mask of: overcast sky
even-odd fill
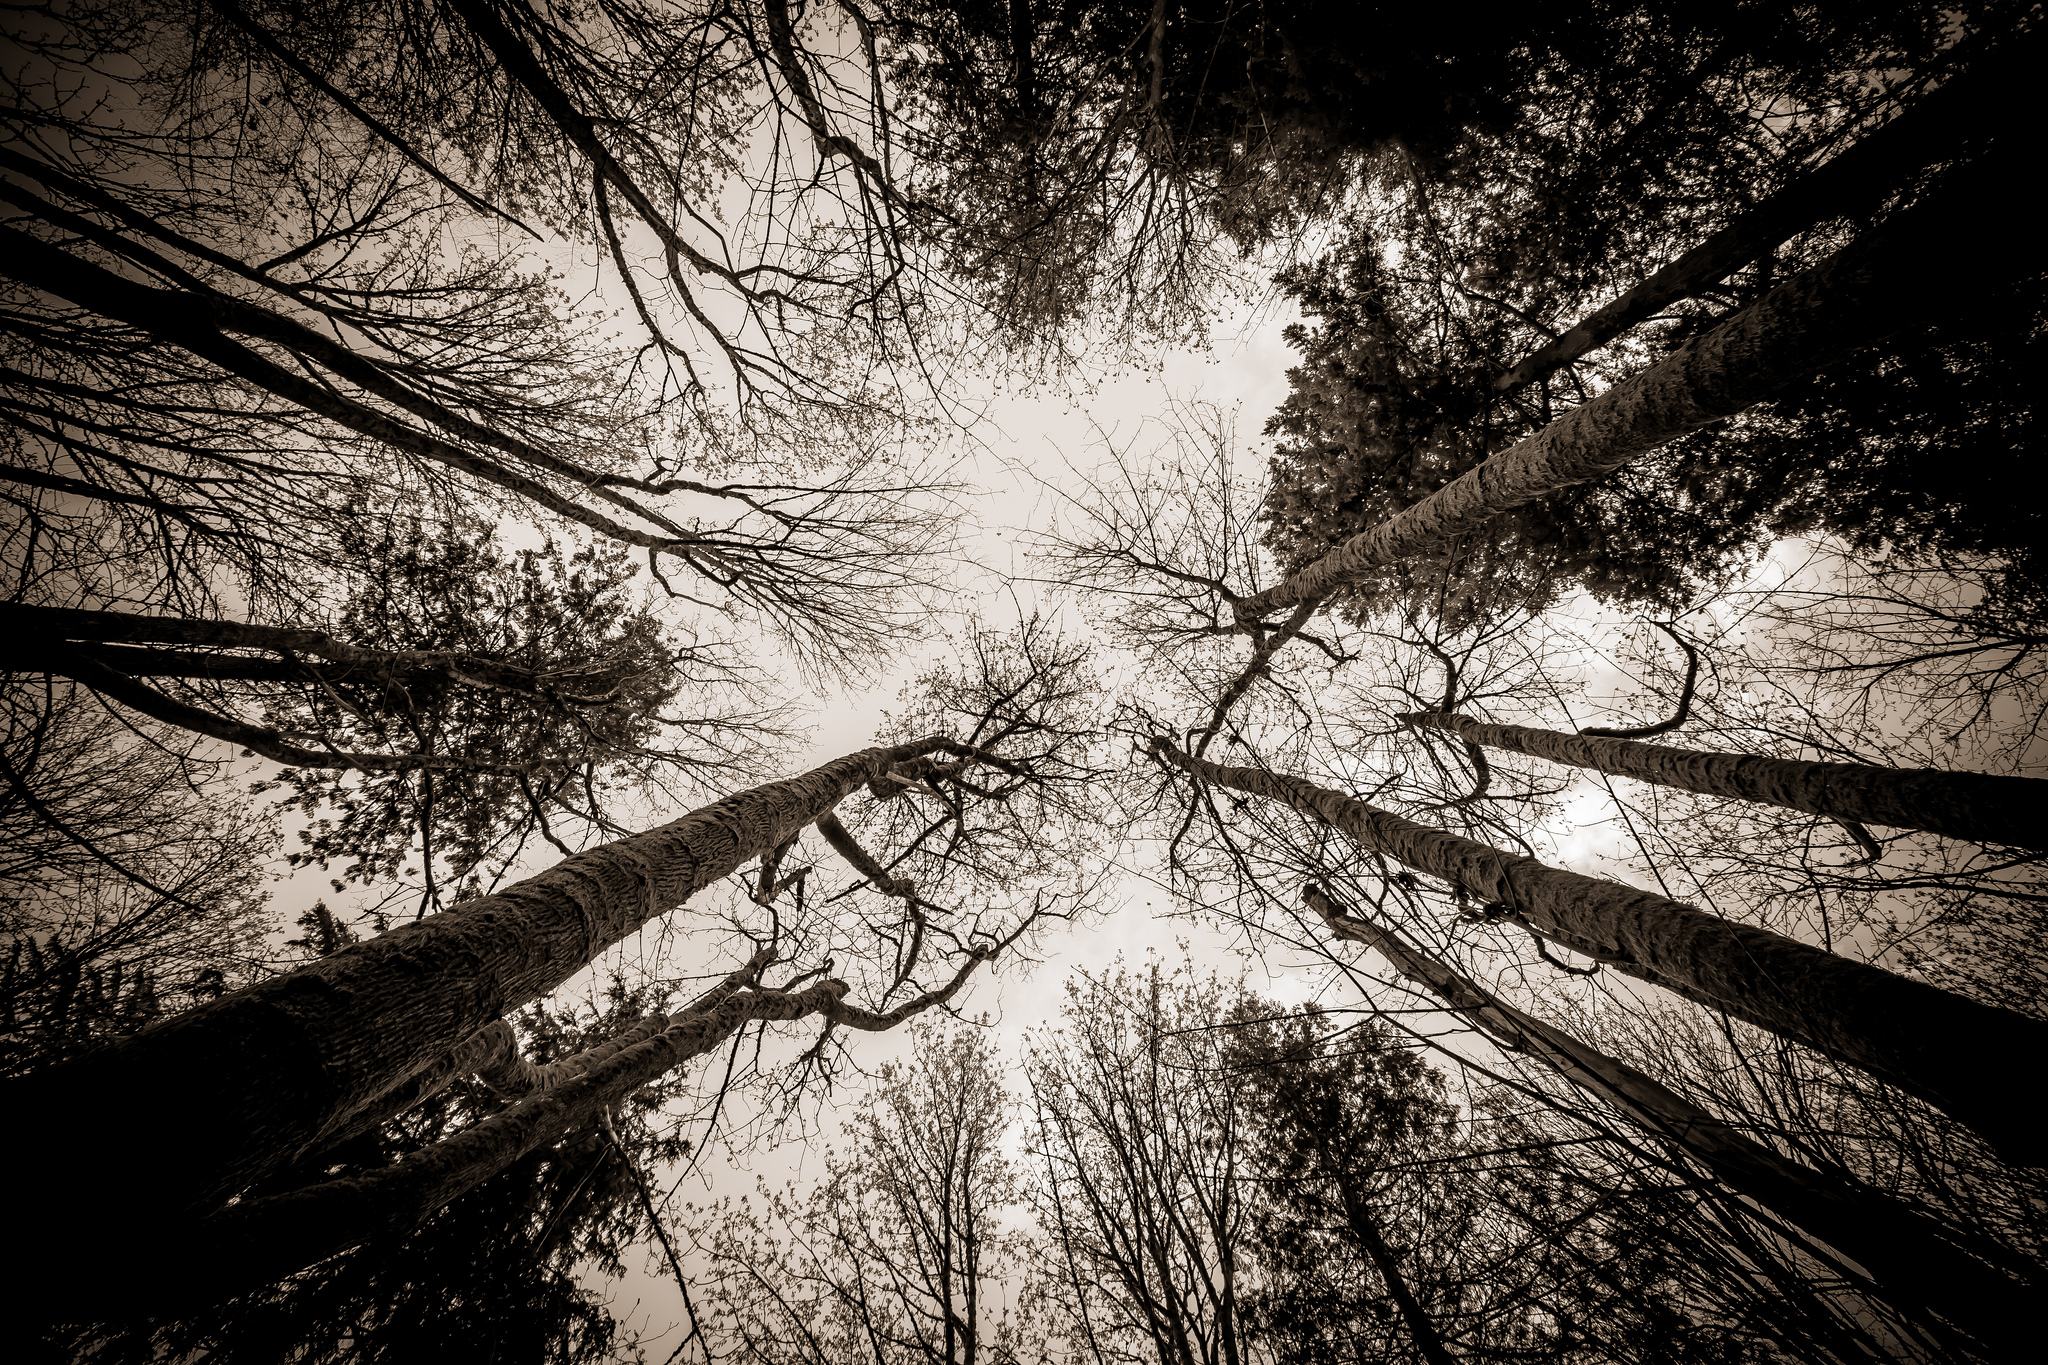
[[[1087,472],[1102,459],[1104,440],[1147,443],[1162,436],[1170,401],[1198,399],[1237,414],[1238,456],[1249,470],[1263,463],[1271,443],[1259,431],[1287,392],[1286,370],[1295,358],[1280,331],[1298,316],[1284,302],[1270,302],[1242,310],[1216,327],[1208,353],[1170,350],[1149,371],[1127,373],[1089,385],[996,392],[992,382],[956,395],[965,409],[986,405],[986,417],[960,440],[964,463],[958,475],[981,490],[964,503],[963,555],[953,567],[954,609],[1002,624],[1023,607],[1048,604],[1029,584],[1023,537],[1048,525],[1068,470]],[[1056,1019],[1068,977],[1078,969],[1100,971],[1119,957],[1141,966],[1150,953],[1178,962],[1184,945],[1196,962],[1231,975],[1249,970],[1254,990],[1301,1002],[1325,986],[1327,976],[1283,959],[1248,961],[1235,952],[1230,937],[1204,925],[1166,917],[1167,899],[1134,874],[1120,879],[1090,925],[1058,932],[1045,942],[1043,962],[1025,972],[1010,963],[993,979],[977,982],[963,1005],[969,1015],[991,1014],[999,1052],[1015,1062],[1028,1032]],[[883,712],[897,706],[899,689],[945,650],[936,641],[870,687],[816,697],[815,734],[790,767],[803,770],[871,743]],[[672,1328],[683,1319],[680,1295],[654,1250],[621,1281],[590,1286],[614,1297],[614,1311],[633,1329],[647,1335],[657,1359],[679,1338]],[[749,1192],[760,1175],[775,1183],[817,1171],[819,1154],[807,1144],[789,1143],[771,1152],[753,1151],[737,1168],[713,1158],[703,1185],[680,1192],[679,1199]],[[853,1043],[858,1062],[867,1070],[898,1055],[909,1042],[907,1030],[859,1037]],[[839,1118],[829,1111],[822,1124],[826,1138],[837,1139]],[[658,1188],[669,1188],[672,1172],[655,1172]],[[849,1106],[857,1092],[843,1092],[834,1102]]]

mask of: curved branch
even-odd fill
[[[882,867],[859,843],[833,812],[827,812],[815,822],[815,826],[826,840],[854,870],[869,881],[884,895],[912,899],[916,896],[915,884],[908,880],[895,877]]]
[[[1673,715],[1665,721],[1646,726],[1630,728],[1587,727],[1577,732],[1584,736],[1623,739],[1644,739],[1668,733],[1682,726],[1689,716],[1689,711],[1694,695],[1699,663],[1699,651],[1676,631],[1673,624],[1654,622],[1656,626],[1677,642],[1686,655],[1687,667],[1680,697]],[[1447,713],[1456,710],[1454,706],[1447,704],[1440,709]]]
[[[1450,801],[1430,804],[1421,808],[1425,810],[1461,809],[1483,798],[1491,788],[1491,769],[1483,747],[1469,739],[1459,736],[1474,774],[1472,788],[1466,795]],[[1441,712],[1453,713],[1461,672],[1451,654],[1427,639],[1420,642],[1446,667],[1446,678]],[[1417,727],[1424,713],[1397,714],[1396,719],[1412,729]]]

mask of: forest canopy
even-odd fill
[[[2025,1349],[2048,1248],[2035,1076],[2047,1039],[2042,510],[2028,483],[2045,278],[2014,196],[2034,164],[2037,6],[1751,2],[1712,11],[1586,0],[1491,19],[1417,6],[553,0],[91,1],[10,14],[0,121],[0,626],[0,1009],[8,1171],[58,1196],[19,1230],[21,1331],[63,1359],[955,1362],[2006,1361]],[[115,1231],[148,1273],[102,1277]]]

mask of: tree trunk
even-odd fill
[[[371,382],[368,362],[350,363],[343,349],[296,322],[220,294],[164,289],[139,284],[14,229],[0,226],[0,273],[180,347],[280,399],[406,454],[459,471],[514,494],[615,541],[690,558],[694,538],[638,530],[563,495],[541,479],[395,419],[324,384],[288,369],[227,335],[232,329],[249,336],[286,336],[302,354],[311,353],[362,383]],[[628,513],[663,526],[665,518],[606,487],[606,477],[565,463],[535,448],[520,454],[552,475],[575,479],[601,501],[626,504]]]
[[[320,678],[330,682],[348,680],[331,670],[318,670],[312,665],[297,666],[280,659],[103,644],[86,644],[61,650],[37,649],[38,642],[28,639],[10,661],[12,672],[64,675],[68,656],[80,655],[129,678],[187,678],[224,681],[286,684]]]
[[[1326,1148],[1319,1143],[1319,1156],[1338,1187],[1350,1229],[1374,1265],[1403,1319],[1412,1341],[1427,1365],[1457,1365],[1435,1324],[1414,1295],[1363,1198],[1349,1174],[1332,1161]]]
[[[503,1048],[512,1035],[509,1027],[500,1020],[478,1031],[401,1084],[391,1088],[321,1136],[315,1156],[374,1129],[407,1112],[464,1076],[480,1073]]]
[[[834,814],[829,813],[815,823],[819,833],[850,867],[883,894],[908,898],[915,896],[915,887],[910,881],[894,877],[870,854],[859,843]]]
[[[512,763],[481,762],[458,756],[442,756],[413,752],[383,753],[308,748],[294,743],[275,727],[255,725],[192,705],[146,685],[80,651],[53,642],[45,648],[43,661],[51,672],[70,677],[108,699],[165,724],[234,745],[288,767],[393,772],[464,771],[519,776],[574,766],[589,760],[580,755]]]
[[[846,983],[830,979],[795,993],[750,985],[772,955],[765,949],[706,996],[673,1015],[653,1015],[614,1039],[544,1067],[536,1067],[509,1049],[510,1029],[500,1025],[479,1035],[490,1040],[478,1073],[489,1083],[525,1093],[514,1105],[387,1168],[231,1205],[200,1221],[183,1241],[180,1258],[122,1294],[118,1314],[145,1316],[184,1313],[272,1283],[372,1237],[400,1235],[528,1154],[602,1122],[611,1109],[642,1086],[716,1047],[748,1023],[821,1016],[835,1025],[880,1032],[953,997],[993,949],[971,956],[947,985],[882,1014],[845,1005]],[[47,1291],[54,1312],[86,1321],[108,1316],[105,1286],[78,1282],[74,1267],[63,1266],[64,1283]]]
[[[2048,852],[2048,781],[1933,769],[1895,769],[1845,763],[1821,763],[1689,750],[1629,740],[1562,733],[1538,728],[1483,723],[1460,715],[1438,712],[1403,717],[1477,744],[1698,793],[1756,801],[1844,821],[1924,830],[1954,838]]]
[[[534,696],[577,696],[574,688],[552,685],[540,671],[455,651],[389,650],[352,645],[320,630],[226,621],[0,603],[0,630],[32,642],[78,642],[73,649],[129,676],[191,676],[286,682],[312,679],[414,688],[432,683],[452,683]],[[137,642],[266,651],[277,658],[129,648]],[[577,675],[577,683],[607,691],[610,679],[602,673]],[[323,670],[292,658],[309,655],[337,666]],[[50,662],[36,670],[63,672],[61,663]]]
[[[1923,167],[1953,159],[1973,141],[2025,123],[2026,73],[2038,63],[2040,40],[2033,34],[2006,43],[1825,164],[1797,176],[1685,254],[1542,347],[1493,382],[1495,393],[1512,392],[1549,374],[1615,339],[1641,322],[1762,257],[1784,241],[1826,220],[1873,210]]]
[[[1368,918],[1343,913],[1313,884],[1303,898],[1338,937],[1377,949],[1401,975],[1417,983],[1503,1047],[1548,1066],[1650,1134],[1703,1165],[1728,1188],[1784,1219],[1866,1269],[1887,1299],[1915,1316],[1921,1307],[1931,1309],[1996,1352],[2019,1344],[2016,1304],[2028,1292],[2025,1281],[2007,1277],[1954,1244],[1947,1230],[1887,1197],[1783,1157],[1644,1074],[1565,1033],[1494,999],[1475,983]],[[2017,1265],[2010,1253],[1990,1245],[1975,1249],[2006,1265]]]
[[[803,775],[737,793],[659,828],[576,854],[532,878],[201,1006],[84,1058],[5,1085],[6,1111],[32,1119],[8,1127],[8,1160],[64,1185],[83,1205],[69,1223],[86,1239],[108,1226],[203,1214],[326,1142],[356,1115],[423,1072],[492,1021],[553,990],[604,950],[751,860],[769,852],[894,764],[965,747],[934,739],[856,752]],[[150,1140],[136,1144],[127,1134],[135,1115],[148,1115]]]
[[[1421,554],[1480,527],[1507,510],[1611,472],[1678,437],[1752,406],[1793,378],[1824,368],[1944,310],[1960,290],[1990,288],[2034,260],[2023,215],[1982,214],[1978,185],[2023,182],[2025,166],[2002,164],[2020,158],[1996,154],[1958,174],[1968,185],[1949,185],[1939,201],[1899,215],[1826,261],[1794,277],[1661,361],[1584,404],[1379,525],[1360,533],[1272,588],[1232,603],[1238,622],[1261,620],[1278,610],[1322,598],[1380,566]],[[1954,241],[1970,241],[1972,250],[1965,274],[1927,268],[1929,259],[1948,259]]]
[[[1642,969],[1647,979],[1870,1073],[1938,1106],[1994,1144],[2007,1161],[2048,1165],[2048,1148],[2035,1120],[2034,1079],[2048,1050],[2048,1025],[1814,947],[1767,930],[1731,921],[1637,888],[1559,869],[1407,820],[1299,778],[1193,758],[1160,740],[1153,751],[1203,781],[1282,802],[1419,871],[1461,887],[1534,931],[1575,950]]]

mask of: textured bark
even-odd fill
[[[1908,1311],[1925,1306],[1994,1349],[2021,1341],[2018,1303],[2028,1286],[1960,1247],[1940,1225],[1891,1199],[1780,1155],[1628,1065],[1492,997],[1477,984],[1368,918],[1342,912],[1313,884],[1303,898],[1338,937],[1376,949],[1403,976],[1415,982],[1505,1048],[1546,1065],[1639,1127],[1705,1166],[1722,1183],[1865,1268],[1887,1298]],[[2018,1270],[2017,1258],[1993,1244],[1972,1248]]]
[[[392,1088],[322,1135],[318,1150],[326,1151],[374,1129],[408,1111],[462,1077],[479,1073],[498,1053],[511,1033],[501,1020],[483,1028],[402,1083]]]
[[[1788,239],[1826,220],[1873,210],[1922,168],[1951,158],[1972,139],[2011,126],[2024,127],[2027,84],[2021,74],[2038,61],[2040,40],[2030,36],[1931,94],[1824,165],[1800,175],[1680,257],[1527,357],[1493,383],[1495,393],[1507,393],[1541,379],[1619,336],[1676,301],[1685,299],[1763,256]]]
[[[1844,763],[1822,763],[1690,750],[1622,739],[1563,733],[1538,728],[1482,723],[1458,714],[1420,713],[1407,718],[1477,744],[1698,793],[1766,803],[1842,821],[1925,830],[1954,838],[2048,851],[2048,781],[1933,769],[1896,769]]]
[[[1272,588],[1232,603],[1238,621],[1256,621],[1283,607],[1323,598],[1381,566],[1427,552],[1481,527],[1499,514],[1570,486],[1604,476],[1679,436],[1746,409],[1797,376],[1819,370],[1935,314],[1950,304],[1959,288],[1986,288],[2033,259],[2020,215],[1965,216],[1944,201],[1901,214],[1827,261],[1794,277],[1660,362],[1622,382],[1379,525],[1364,531]],[[1927,268],[1929,259],[1950,259],[1949,246],[1959,239],[1972,243],[1966,274]],[[1972,168],[1980,177],[2017,172],[2016,166]]]
[[[890,765],[963,746],[937,739],[860,751],[800,776],[740,792],[651,831],[578,853],[537,876],[187,1012],[77,1062],[7,1084],[3,1092],[8,1112],[46,1116],[48,1121],[10,1126],[8,1158],[78,1192],[81,1238],[105,1218],[133,1222],[205,1212],[324,1143],[354,1116],[428,1069],[484,1026],[552,990],[601,952],[750,860],[774,849]],[[131,1147],[125,1134],[134,1114],[150,1115],[151,1141]]]
[[[1153,751],[1203,781],[1282,802],[1415,869],[1458,886],[1549,939],[1605,960],[1636,965],[1646,978],[1883,1079],[1935,1104],[1997,1146],[2005,1159],[2026,1164],[2048,1163],[2030,1086],[2048,1052],[2048,1023],[1964,998],[1757,927],[1722,918],[1651,892],[1563,870],[1422,825],[1298,778],[1193,758],[1157,740]]]
[[[401,1234],[529,1153],[591,1127],[634,1091],[724,1042],[747,1023],[820,1017],[833,1025],[882,1032],[953,997],[993,949],[969,957],[947,985],[882,1014],[846,1005],[847,983],[830,979],[800,991],[763,990],[750,984],[771,957],[765,949],[706,996],[675,1014],[650,1016],[616,1039],[540,1069],[505,1053],[511,1030],[489,1030],[485,1075],[528,1087],[524,1097],[510,1107],[387,1168],[230,1206],[197,1223],[176,1266],[163,1269],[120,1306],[124,1315],[175,1314],[269,1284],[339,1251],[380,1235]],[[105,1305],[87,1300],[104,1292],[95,1284],[67,1295],[59,1310],[88,1315],[105,1312]]]
[[[655,1012],[607,1041],[547,1064],[535,1065],[518,1051],[516,1034],[508,1023],[500,1019],[479,1032],[471,1041],[478,1045],[470,1068],[478,1078],[502,1096],[515,1098],[556,1089],[577,1077],[590,1072],[620,1052],[660,1032],[716,1008],[756,978],[772,959],[772,949],[761,949],[751,960],[698,1000],[674,1014]]]

